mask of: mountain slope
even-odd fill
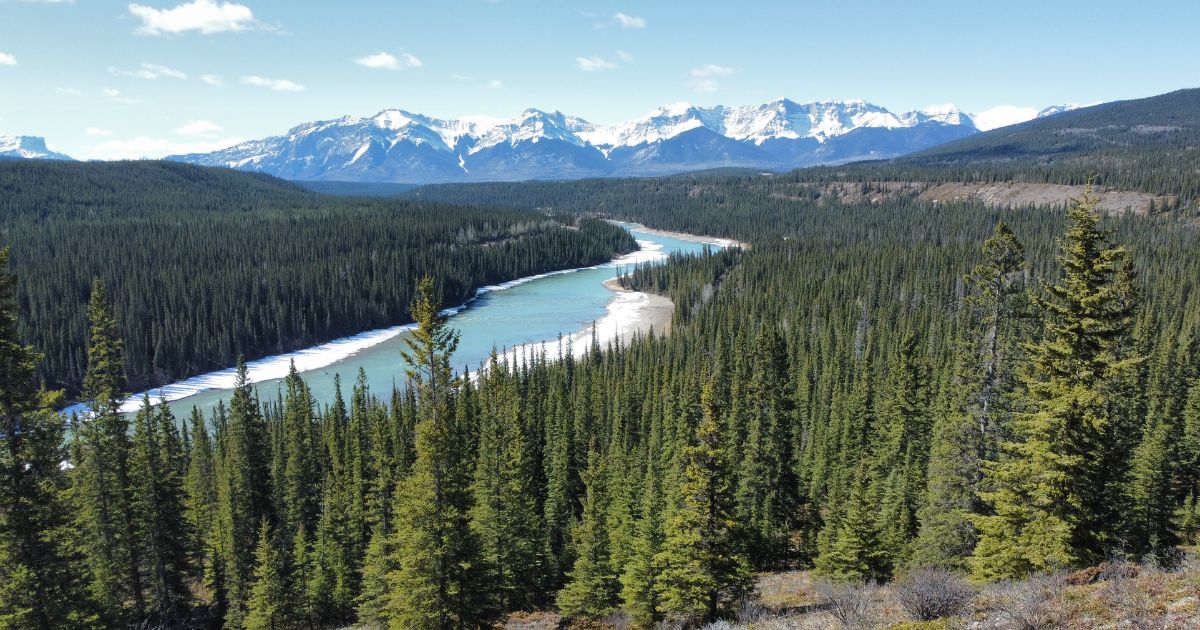
[[[1137,152],[1147,148],[1160,151],[1166,148],[1186,149],[1200,142],[1200,89],[1187,89],[1147,98],[1106,103],[1059,113],[987,132],[911,155],[900,161],[915,164],[953,164],[1012,161],[1043,162],[1084,154],[1109,154]]]
[[[578,117],[532,109],[506,120],[480,118],[444,120],[396,109],[385,110],[371,117],[349,116],[299,125],[280,136],[251,141],[213,153],[170,156],[171,160],[267,173],[294,180],[423,183],[524,180],[657,175],[730,167],[775,170],[864,159],[890,158],[978,133],[972,117],[949,104],[897,114],[866,101],[824,101],[808,103],[779,99],[761,105],[699,107],[684,102],[660,107],[642,117],[613,125],[596,125]]]

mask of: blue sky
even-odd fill
[[[797,101],[863,98],[898,112],[948,102],[973,113],[1003,104],[1030,107],[1132,98],[1200,85],[1199,2],[1016,1],[992,2],[623,1],[445,0],[441,1],[129,0],[0,0],[0,132],[45,136],[52,147],[85,158],[155,157],[184,150],[208,150],[238,140],[277,134],[298,123],[396,107],[440,117],[512,116],[529,107],[567,112],[601,124],[639,117],[660,104],[684,101],[705,105],[761,103],[783,95]]]

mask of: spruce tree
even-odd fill
[[[583,474],[584,490],[581,519],[572,531],[572,544],[575,560],[566,584],[557,594],[556,603],[559,610],[566,618],[601,617],[615,610],[617,599],[618,575],[611,564],[608,533],[606,525],[607,508],[605,504],[606,472],[602,454],[594,446],[589,452],[587,469]]]
[[[67,481],[59,464],[64,460],[64,419],[53,410],[62,397],[60,392],[47,392],[36,387],[35,367],[40,357],[19,339],[14,295],[17,280],[8,271],[8,249],[0,249],[0,629],[42,629],[91,626],[87,594],[77,576],[79,567],[73,552],[67,547],[64,534],[69,520],[68,506],[61,497]]]
[[[268,524],[265,520],[260,523],[254,562],[253,581],[250,590],[244,624],[245,630],[280,630],[289,627],[287,569],[283,552],[271,534]]]
[[[386,614],[391,628],[434,628],[471,627],[494,621],[498,613],[485,582],[490,572],[481,555],[478,538],[469,525],[471,471],[464,466],[467,459],[454,424],[453,392],[456,384],[449,361],[458,345],[458,333],[450,328],[435,296],[433,280],[427,277],[419,283],[417,295],[409,310],[418,327],[404,340],[406,348],[402,353],[411,382],[417,391],[417,424],[416,457],[409,475],[398,484],[394,509],[394,552],[398,569],[391,574],[391,595]]]
[[[538,600],[545,545],[542,539],[536,500],[532,483],[534,472],[521,424],[519,400],[515,379],[499,364],[494,350],[484,378],[486,382],[481,388],[481,411],[478,454],[473,487],[474,505],[471,511],[471,525],[479,538],[483,555],[489,567],[495,570],[491,587],[499,596],[502,609],[511,610],[532,607]]]
[[[71,490],[83,551],[87,559],[92,595],[110,622],[142,621],[144,608],[141,566],[141,544],[130,491],[129,458],[131,448],[128,421],[120,409],[124,393],[123,345],[117,333],[117,324],[108,305],[104,286],[98,279],[94,284],[88,310],[90,329],[87,373],[84,380],[84,395],[91,407],[91,417],[79,428],[81,445]]]
[[[662,551],[656,557],[655,562],[661,569],[658,586],[660,612],[690,625],[713,620],[739,603],[752,587],[752,577],[747,560],[739,549],[737,526],[733,518],[733,502],[730,474],[723,449],[713,381],[705,382],[701,397],[702,419],[696,428],[691,444],[684,448],[679,459],[679,481],[672,494],[673,505],[666,525]]]
[[[1097,200],[1085,194],[1068,211],[1068,226],[1057,258],[1063,269],[1062,279],[1033,301],[1044,327],[1043,340],[1028,347],[1030,361],[1023,374],[1025,401],[1032,409],[1015,415],[1010,424],[1013,437],[1004,443],[1001,457],[986,467],[988,489],[981,494],[994,513],[976,518],[980,539],[971,561],[975,577],[986,580],[1022,576],[1030,572],[1099,562],[1115,549],[1122,521],[1116,496],[1123,492],[1129,454],[1125,449],[1129,419],[1110,394],[1112,386],[1139,361],[1125,350],[1135,304],[1125,248],[1109,244],[1109,235],[1098,226]]]
[[[189,572],[189,535],[185,518],[183,485],[179,475],[180,448],[175,437],[174,419],[165,403],[157,411],[146,394],[141,408],[135,416],[130,463],[131,492],[138,537],[142,552],[147,600],[146,619],[156,625],[171,626],[184,618],[188,610],[190,595],[185,580]]]

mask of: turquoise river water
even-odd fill
[[[558,354],[559,338],[571,338],[576,354],[587,347],[593,324],[602,342],[612,339],[640,315],[639,308],[647,300],[645,295],[613,292],[601,284],[639,262],[662,262],[671,253],[700,253],[707,247],[723,247],[727,242],[697,237],[671,236],[624,224],[638,240],[641,250],[603,265],[528,278],[482,289],[472,302],[452,309],[451,325],[461,333],[460,345],[454,359],[456,367],[474,370],[487,359],[492,349],[544,348],[550,357]],[[407,326],[371,331],[304,350],[248,362],[248,373],[261,400],[274,400],[293,360],[320,405],[333,399],[335,375],[341,375],[343,395],[347,398],[360,368],[364,370],[372,395],[387,399],[394,385],[403,382],[404,364],[399,353]],[[167,400],[177,417],[186,417],[194,405],[208,414],[220,400],[228,400],[234,377],[232,368],[194,377],[148,392],[154,401]],[[140,404],[142,393],[127,399],[124,409],[132,411]]]

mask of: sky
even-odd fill
[[[0,132],[44,136],[50,147],[81,159],[119,159],[213,150],[244,140],[279,134],[300,123],[399,108],[436,117],[512,117],[529,107],[569,113],[603,125],[633,119],[667,103],[746,105],[786,97],[796,101],[864,99],[898,112],[949,102],[971,113],[999,106],[1031,107],[1137,98],[1200,85],[1199,2],[1052,1],[781,1],[391,0],[383,1],[239,0],[0,0]]]

